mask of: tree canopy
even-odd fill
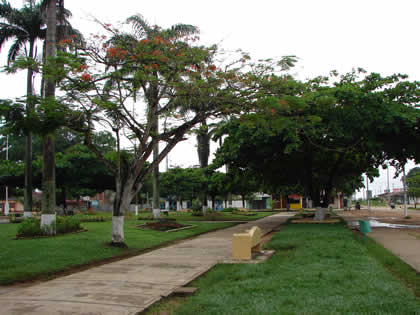
[[[305,82],[298,82],[290,78],[271,78],[276,84],[266,85],[257,108],[252,112],[231,120],[218,135],[227,134],[222,147],[217,153],[216,166],[229,163],[230,167],[238,169],[247,169],[262,182],[266,191],[295,191],[311,196],[316,205],[322,201],[318,198],[323,195],[323,203],[328,205],[333,189],[350,193],[363,185],[362,174],[366,172],[371,178],[378,174],[375,168],[391,159],[394,165],[403,165],[407,159],[418,159],[420,153],[418,145],[419,137],[418,129],[420,120],[419,110],[413,106],[418,103],[418,82],[407,82],[405,76],[399,75],[384,77],[374,73],[367,75],[362,72],[360,77],[355,71],[340,77],[318,78]]]

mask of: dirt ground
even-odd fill
[[[374,219],[378,221],[386,223],[401,224],[416,225],[420,225],[420,210],[408,210],[408,218],[405,218],[404,214],[404,210],[402,206],[398,206],[394,209],[387,207],[371,207],[371,210],[369,212],[365,207],[360,210],[339,211],[339,215],[348,220],[369,219]]]

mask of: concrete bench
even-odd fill
[[[232,245],[232,260],[252,260],[252,252],[260,252],[262,243],[262,232],[260,228],[254,225],[250,230],[246,230],[245,233],[241,233],[233,234]]]

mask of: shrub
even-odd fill
[[[40,220],[35,218],[28,218],[23,221],[18,227],[17,236],[20,237],[33,237],[38,236],[49,235],[48,229],[43,230],[40,226]],[[77,217],[63,217],[57,216],[56,225],[56,233],[59,234],[74,232],[81,230],[80,221]]]
[[[201,216],[203,215],[202,210],[202,206],[200,200],[196,199],[195,198],[192,202],[192,207],[191,207],[193,211],[192,215],[197,216]]]
[[[9,222],[12,223],[19,223],[23,222],[24,218],[22,214],[20,213],[9,213],[8,218],[9,216]]]
[[[140,216],[136,219],[138,220],[153,220],[155,219],[153,215],[148,216],[142,217]]]
[[[238,208],[231,207],[229,208],[225,208],[219,211],[224,212],[230,212],[239,211]]]
[[[81,230],[80,221],[80,219],[76,217],[63,217],[57,216],[56,229],[57,234],[61,234],[73,232]]]
[[[101,216],[97,216],[81,215],[77,215],[72,218],[76,218],[81,222],[104,222],[106,221],[105,217]]]
[[[43,232],[41,229],[40,224],[40,220],[35,218],[29,218],[25,220],[19,225],[17,232],[17,236],[31,237],[35,236],[39,236],[43,234]]]

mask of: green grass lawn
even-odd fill
[[[206,216],[196,216],[191,213],[185,212],[180,212],[170,211],[168,217],[162,214],[161,218],[165,218],[167,217],[185,221],[250,221],[262,218],[276,213],[271,212],[260,211],[252,212],[251,213],[256,215],[246,215],[247,211],[242,214],[235,214],[231,212],[221,212],[217,211],[215,215],[210,214]],[[150,218],[154,215],[150,212],[151,213],[141,213],[137,216],[142,219],[146,219]]]
[[[143,222],[133,219],[125,220],[125,239],[128,249],[111,247],[107,245],[111,239],[111,222],[86,222],[81,224],[88,232],[45,238],[18,240],[14,239],[19,224],[0,224],[0,280],[0,284],[5,284],[17,281],[32,279],[38,276],[51,274],[55,272],[65,270],[69,267],[81,265],[115,256],[125,255],[147,249],[172,241],[186,238],[212,230],[231,226],[231,223],[215,223],[195,222],[196,228],[169,233],[149,230],[143,230],[135,227]]]
[[[170,303],[163,303],[150,309],[149,315],[166,308],[176,314],[335,314],[414,314],[420,311],[420,301],[404,282],[387,270],[384,266],[384,260],[393,265],[403,264],[390,253],[386,254],[372,241],[366,242],[348,230],[343,224],[321,225],[301,224],[303,225],[290,225],[275,235],[267,247],[277,250],[275,255],[265,263],[257,264],[219,265],[190,285],[200,289],[196,295]]]

